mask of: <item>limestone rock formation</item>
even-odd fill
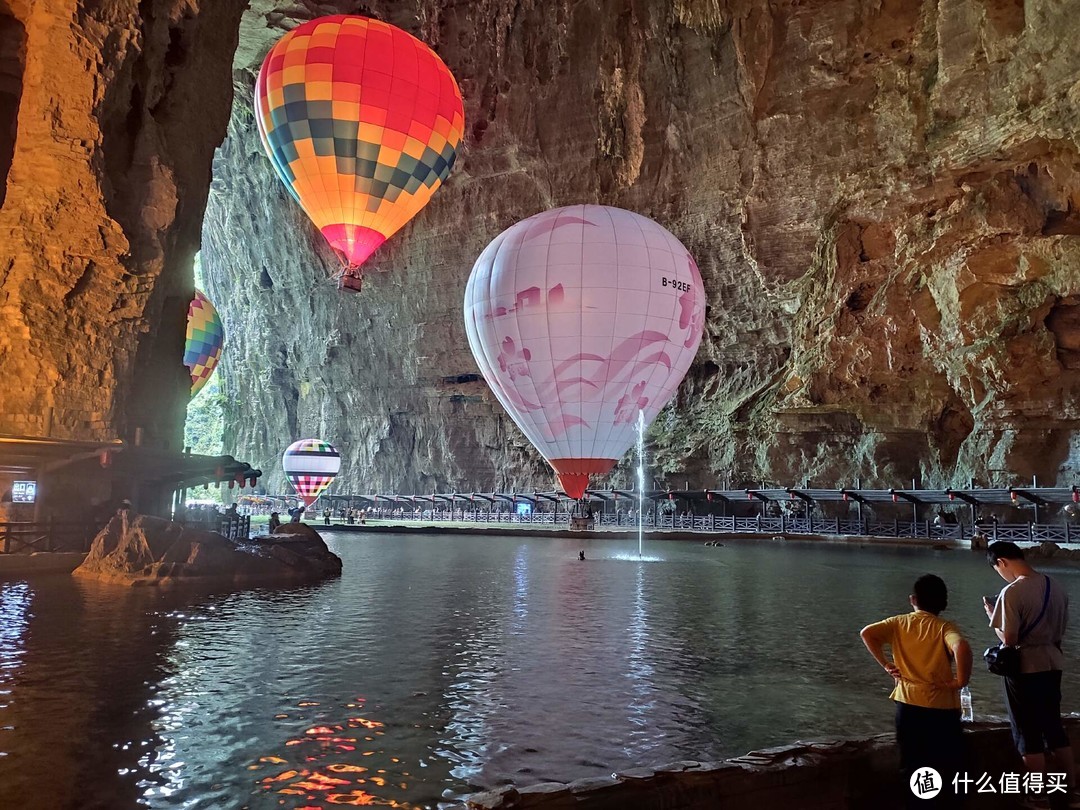
[[[520,488],[551,485],[550,475],[477,377],[461,324],[462,291],[475,256],[502,228],[541,209],[577,202],[601,202],[639,210],[672,230],[696,255],[710,300],[705,341],[676,403],[652,428],[656,476],[669,482],[790,481],[952,484],[972,476],[1003,485],[1005,473],[1072,481],[1080,461],[1080,18],[1055,0],[822,0],[770,3],[759,0],[607,0],[601,3],[425,0],[284,4],[260,0],[243,16],[237,96],[227,141],[218,153],[203,241],[211,296],[222,304],[230,345],[222,367],[231,396],[226,445],[270,471],[282,446],[301,435],[329,436],[344,453],[340,491]],[[364,12],[403,27],[433,45],[459,79],[465,96],[468,137],[459,165],[425,211],[378,252],[361,296],[339,295],[324,278],[335,261],[281,188],[260,150],[249,108],[253,70],[272,40],[304,18],[331,12]]]
[[[182,362],[186,310],[193,292],[192,257],[198,248],[213,151],[225,132],[231,101],[230,67],[244,0],[0,0],[0,364],[5,380],[0,397],[0,433],[87,440],[134,439],[138,427],[142,444],[179,450],[189,380]]]
[[[269,537],[247,542],[232,542],[219,534],[185,527],[178,523],[144,515],[124,516],[115,516],[95,539],[85,562],[73,573],[78,576],[131,585],[159,585],[202,582],[243,586],[260,584],[305,582],[340,576],[342,565],[340,558],[330,552],[317,532],[306,524],[288,524]]]

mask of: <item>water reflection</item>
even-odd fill
[[[385,806],[433,807],[477,789],[601,775],[634,766],[686,758],[713,759],[795,739],[889,730],[888,685],[863,651],[856,632],[864,623],[904,610],[911,581],[929,569],[943,574],[951,589],[949,618],[961,624],[976,647],[986,635],[978,597],[998,583],[977,555],[733,544],[720,549],[666,542],[640,562],[633,541],[591,541],[587,562],[579,562],[574,540],[370,535],[331,537],[346,566],[343,579],[312,587],[230,593],[170,592],[97,586],[64,578],[0,583],[0,807],[165,808]],[[1004,712],[996,681],[976,675],[975,712]],[[1064,692],[1069,700],[1080,685],[1077,645],[1070,645]],[[1055,572],[1080,605],[1080,572],[1064,568]]]
[[[632,698],[628,706],[629,720],[636,727],[631,733],[628,744],[623,750],[628,756],[647,750],[650,733],[648,726],[648,716],[654,705],[651,698],[654,669],[649,659],[650,650],[647,606],[643,590],[644,566],[639,566],[635,575],[635,587],[633,608],[627,632],[630,645],[626,677],[629,681]]]
[[[14,680],[25,650],[25,636],[29,621],[32,592],[28,582],[0,583],[0,711],[8,708]],[[6,756],[8,747],[0,736],[0,756]],[[12,727],[2,726],[0,732],[10,731]]]

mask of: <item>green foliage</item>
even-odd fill
[[[224,394],[219,383],[219,375],[215,373],[204,387],[191,401],[188,406],[185,427],[185,446],[190,448],[193,454],[217,455],[222,454],[224,426]]]

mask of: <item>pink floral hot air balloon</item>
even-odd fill
[[[570,497],[582,498],[590,475],[607,473],[635,441],[638,410],[649,424],[673,395],[693,360],[703,333],[705,295],[696,263],[678,239],[657,223],[629,211],[606,206],[578,205],[546,211],[513,225],[490,243],[474,265],[465,293],[465,324],[470,346],[483,375],[505,409],[558,474],[563,489]]]

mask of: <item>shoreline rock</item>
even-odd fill
[[[272,535],[246,541],[233,542],[216,533],[187,527],[172,521],[145,515],[118,515],[97,535],[84,562],[73,572],[74,576],[127,585],[168,586],[178,584],[209,582],[242,586],[276,583],[293,584],[341,576],[342,560],[329,550],[319,534],[307,524],[285,524]]]

